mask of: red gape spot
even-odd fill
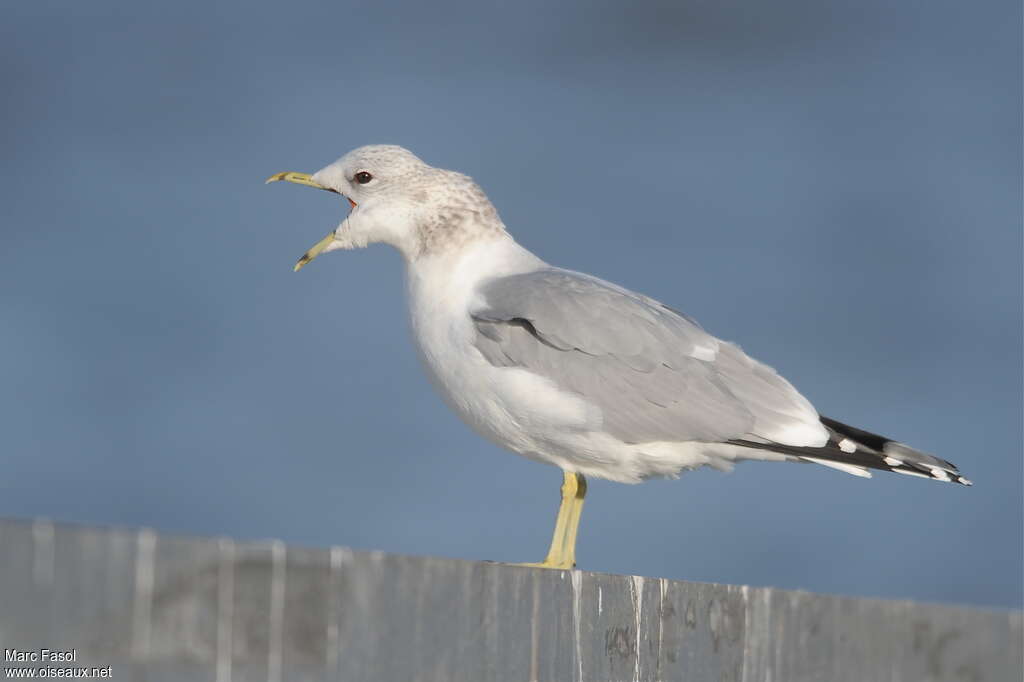
[[[348,198],[348,202],[350,203],[351,208],[355,208],[357,204],[352,199]]]

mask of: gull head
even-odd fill
[[[394,145],[371,145],[355,149],[312,175],[295,172],[277,173],[266,182],[286,181],[332,192],[344,196],[351,207],[349,214],[336,228],[305,253],[295,265],[296,272],[319,255],[333,250],[361,248],[373,243],[384,243],[395,247],[409,260],[460,246],[473,239],[505,233],[495,210],[480,188],[468,176],[429,166],[408,150]]]

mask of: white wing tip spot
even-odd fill
[[[852,440],[848,438],[844,438],[838,442],[838,446],[841,451],[848,453],[852,453],[857,450],[857,446]]]
[[[889,466],[900,466],[904,464],[902,460],[892,457],[884,457],[884,462]]]

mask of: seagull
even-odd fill
[[[561,501],[549,550],[543,561],[524,565],[561,569],[574,568],[577,532],[589,476],[633,484],[654,477],[673,477],[704,465],[727,471],[738,460],[803,461],[869,478],[873,469],[971,486],[953,464],[894,440],[824,417],[777,371],[745,354],[738,346],[710,335],[694,320],[671,306],[593,276],[549,265],[515,241],[481,188],[467,175],[430,166],[408,150],[395,145],[371,145],[355,149],[315,173],[284,172],[271,176],[266,182],[285,181],[337,193],[352,207],[346,218],[296,262],[296,272],[322,253],[384,243],[397,249],[404,258],[412,333],[422,364],[444,401],[472,428],[501,447],[562,469]]]

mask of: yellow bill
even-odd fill
[[[335,233],[331,232],[309,249],[296,263],[293,271],[297,272],[303,267],[315,258],[335,240]]]
[[[311,175],[305,173],[295,172],[282,172],[270,176],[265,182],[265,184],[278,181],[284,181],[308,186],[328,191],[334,192],[336,191],[313,181]]]
[[[265,184],[278,181],[284,181],[316,188],[336,193],[337,191],[313,181],[311,175],[299,172],[281,172],[271,176],[266,180]],[[322,239],[305,253],[297,262],[294,267],[294,272],[298,271],[315,258],[334,240],[334,233],[332,232]]]

